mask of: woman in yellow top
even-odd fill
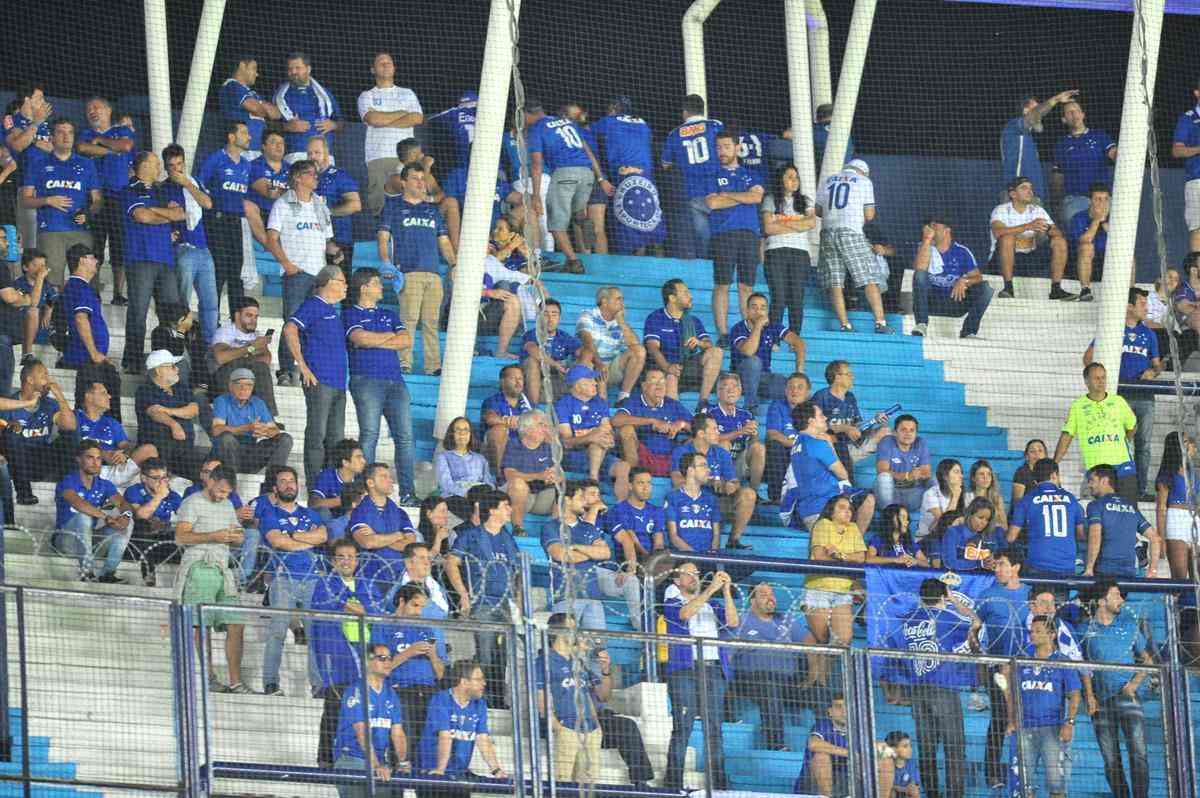
[[[839,576],[810,576],[806,578],[804,604],[807,623],[816,643],[849,647],[853,632],[853,579]],[[810,558],[814,560],[859,563],[865,563],[867,550],[862,531],[854,522],[854,510],[849,496],[836,496],[827,503],[812,531],[810,545]],[[827,658],[819,655],[808,655],[808,675],[805,686],[824,685],[828,671]]]

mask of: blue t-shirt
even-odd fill
[[[1183,474],[1177,473],[1168,476],[1160,474],[1156,480],[1156,484],[1166,485],[1168,489],[1167,506],[1177,505],[1190,506],[1195,503],[1195,497],[1198,487],[1196,475],[1193,471],[1187,479]],[[1190,484],[1191,490],[1187,489]]]
[[[1091,220],[1088,208],[1073,214],[1067,225],[1066,234],[1069,241],[1074,244],[1078,245],[1080,238],[1088,229],[1091,224]],[[1097,230],[1093,243],[1096,253],[1102,255],[1106,251],[1107,233],[1102,224]]]
[[[1095,571],[1105,576],[1138,577],[1138,564],[1136,552],[1137,534],[1151,527],[1136,505],[1127,501],[1114,492],[1090,502],[1087,509],[1086,521],[1089,532],[1092,524],[1100,524],[1102,533],[1099,555],[1095,565]]]
[[[1027,729],[1061,725],[1066,719],[1067,700],[1069,693],[1082,690],[1079,672],[1071,668],[1059,668],[1037,665],[1020,665],[1018,675],[1023,719],[1022,728]],[[1048,657],[1049,661],[1066,659],[1060,652],[1055,651]]]
[[[985,529],[982,534],[973,532],[966,524],[955,524],[945,531],[941,538],[940,553],[941,567],[960,573],[978,572],[983,570],[982,560],[989,556],[994,556],[1002,547],[1001,534],[998,528]],[[967,547],[977,548],[978,552],[974,558],[968,558]]]
[[[554,466],[553,454],[549,443],[545,441],[531,450],[522,443],[519,438],[511,440],[506,447],[500,468],[501,478],[506,468],[510,468],[520,473],[527,474],[539,473]]]
[[[887,798],[894,798],[898,796],[907,795],[909,786],[914,785],[921,787],[921,782],[917,757],[913,756],[906,760],[904,765],[895,767],[893,778],[893,795]]]
[[[901,450],[895,436],[890,434],[879,441],[876,452],[876,462],[889,462],[891,474],[909,472],[921,466],[931,465],[931,460],[925,440],[919,436],[914,441],[907,451]]]
[[[22,426],[19,435],[12,435],[11,428],[5,438],[9,446],[15,445],[44,448],[48,447],[55,430],[54,416],[60,409],[59,402],[49,395],[43,395],[38,400],[38,404],[32,409],[23,408],[0,411],[0,417],[11,424],[15,422]]]
[[[324,499],[329,499],[341,496],[342,487],[344,483],[338,473],[337,469],[333,467],[321,469],[308,492]],[[334,516],[342,514],[340,508],[333,508]]]
[[[670,316],[663,307],[651,312],[644,323],[643,336],[645,343],[654,340],[659,342],[662,355],[668,363],[680,363],[682,355],[681,349],[685,339],[681,336],[682,318],[676,319]],[[694,325],[694,335],[699,339],[711,339],[698,315],[688,313],[687,316]]]
[[[665,519],[668,524],[675,523],[676,533],[693,551],[706,552],[713,550],[713,535],[714,525],[720,524],[721,518],[718,501],[714,494],[706,488],[702,488],[699,497],[689,496],[682,487],[668,493],[665,499]],[[669,536],[663,536],[668,549],[673,548]]]
[[[502,391],[498,391],[484,399],[481,406],[481,416],[480,433],[481,437],[485,435],[487,427],[482,421],[487,412],[491,411],[504,418],[519,416],[523,413],[533,409],[531,403],[523,393],[515,406],[510,404]],[[515,440],[517,436],[516,430],[510,429],[509,434],[509,440]]]
[[[1035,194],[1041,197],[1046,197],[1045,182],[1037,144],[1034,138],[1034,132],[1028,128],[1022,115],[1010,119],[1001,132],[1002,182],[1006,184],[1017,176],[1026,177],[1033,183]]]
[[[225,149],[221,148],[213,152],[205,159],[197,176],[197,180],[213,200],[213,210],[236,216],[244,215],[243,201],[246,197],[249,183],[249,163],[243,155],[239,154],[238,160],[234,161],[228,154]]]
[[[1200,146],[1200,108],[1193,108],[1181,115],[1174,130],[1173,141],[1192,147]],[[1185,176],[1188,181],[1200,178],[1200,155],[1194,155],[1185,159]]]
[[[101,157],[92,158],[96,166],[103,189],[108,193],[116,193],[123,189],[130,181],[130,170],[134,159],[135,151],[120,153],[109,150]],[[136,141],[134,130],[125,126],[115,125],[102,132],[91,128],[81,129],[77,137],[77,144],[90,143],[100,138],[119,139],[124,138]]]
[[[109,346],[109,330],[103,316],[99,297],[87,281],[72,274],[65,283],[63,303],[68,315],[68,339],[64,359],[66,365],[77,366],[90,362],[88,352],[79,336],[75,316],[80,312],[88,314],[94,346],[101,354],[107,354]]]
[[[899,621],[888,637],[886,647],[914,653],[912,657],[897,660],[900,669],[910,683],[949,688],[973,687],[976,681],[976,666],[947,660],[920,659],[920,652],[971,654],[969,634],[971,621],[950,608],[939,609],[921,606]]]
[[[978,264],[972,252],[965,246],[957,242],[953,242],[946,252],[936,251],[936,258],[931,251],[928,273],[930,285],[944,295],[948,296],[955,282],[967,274],[978,269]],[[936,250],[936,246],[931,245],[931,249]]]
[[[516,542],[507,528],[502,528],[500,532],[492,534],[480,526],[458,532],[450,553],[463,561],[466,566],[466,583],[471,591],[473,599],[485,605],[496,606],[508,597],[515,580],[519,557],[519,552]]]
[[[767,156],[767,150],[776,136],[767,132],[754,130],[741,133],[738,138],[738,159],[740,164],[747,169],[760,185],[766,185],[770,177],[770,171]]]
[[[226,79],[218,91],[219,110],[223,119],[230,121],[238,121],[246,124],[250,137],[250,150],[256,151],[261,150],[265,121],[262,117],[253,115],[241,105],[247,98],[261,102],[262,98],[251,88],[233,78]]]
[[[710,230],[713,235],[740,230],[748,231],[756,235],[761,235],[761,224],[759,218],[759,205],[738,203],[730,207],[711,210],[709,217]],[[708,193],[728,193],[749,191],[755,186],[762,186],[761,180],[757,179],[751,171],[742,165],[738,165],[731,169],[722,166],[715,171]]]
[[[380,307],[364,308],[358,305],[353,305],[342,310],[342,322],[345,332],[349,363],[350,376],[366,377],[404,383],[397,350],[377,347],[358,347],[351,342],[350,336],[356,329],[372,333],[396,333],[407,329],[397,313],[389,309]]]
[[[1104,130],[1088,129],[1078,136],[1069,134],[1060,139],[1055,148],[1055,166],[1063,174],[1065,194],[1070,195],[1086,196],[1090,187],[1097,182],[1111,187],[1112,172],[1108,152],[1117,145]]]
[[[399,272],[406,273],[422,271],[437,274],[440,269],[440,253],[437,239],[448,235],[448,229],[441,213],[434,204],[427,202],[410,203],[401,195],[387,197],[384,207],[379,216],[377,231],[387,231],[392,237],[392,263],[399,267]]]
[[[819,172],[830,133],[831,122],[813,123],[813,138],[815,158]],[[847,162],[855,156],[855,146],[852,135],[847,140],[846,150],[843,159],[843,163]],[[792,160],[792,152],[788,141],[789,147],[787,158],[788,162]]]
[[[1027,549],[1026,564],[1045,573],[1069,576],[1075,575],[1077,558],[1076,528],[1084,523],[1084,511],[1073,494],[1049,482],[1043,482],[1028,490],[1014,508],[1010,521],[1011,525],[1024,528]]]
[[[704,458],[709,468],[710,476],[725,481],[732,481],[736,479],[736,471],[732,457],[729,451],[714,444],[709,446]],[[696,451],[693,443],[689,442],[673,448],[671,458],[671,471],[681,471],[681,462],[684,456]]]
[[[128,435],[119,421],[107,414],[102,414],[95,420],[89,419],[82,409],[76,409],[75,414],[77,425],[77,434],[80,440],[89,439],[97,441],[100,445],[102,450],[109,451],[116,450],[121,443],[129,440]]]
[[[1135,664],[1135,656],[1148,650],[1149,645],[1136,618],[1128,610],[1119,613],[1111,624],[1103,625],[1093,618],[1081,640],[1085,660],[1101,663],[1120,664]],[[1117,671],[1097,670],[1092,672],[1093,690],[1098,701],[1102,702],[1117,694],[1132,677],[1133,673]]]
[[[298,504],[293,510],[288,510],[283,507],[266,501],[263,513],[259,520],[259,527],[263,540],[273,547],[268,538],[268,533],[275,529],[291,538],[298,532],[306,532],[323,526],[323,522],[315,511]],[[320,574],[321,558],[321,547],[291,551],[279,549],[273,553],[276,574],[285,573],[293,580],[304,580],[316,578]]]
[[[297,119],[309,121],[309,128],[301,133],[285,132],[286,149],[289,153],[306,151],[308,141],[312,138],[323,137],[328,147],[332,152],[332,132],[322,134],[315,127],[316,122],[327,119],[334,120],[341,118],[340,110],[334,95],[316,82],[311,80],[306,86],[297,86],[288,81],[281,83],[274,96],[274,103],[279,109],[285,122]]]
[[[358,182],[347,172],[333,165],[319,173],[316,193],[322,197],[330,210],[343,202],[346,194],[359,192]],[[335,242],[341,244],[353,244],[352,215],[332,216],[333,236]]]
[[[186,244],[201,249],[208,249],[207,235],[204,224],[198,219],[194,227],[189,228],[187,219],[172,223],[170,226],[175,244]],[[173,183],[168,182],[161,185],[162,199],[164,203],[174,201],[179,207],[186,207],[185,191],[182,187]]]
[[[213,404],[213,412],[214,418],[220,418],[229,426],[240,426],[253,422],[272,423],[274,419],[265,402],[259,397],[251,395],[245,404],[241,404],[228,392],[217,397]],[[240,441],[250,444],[254,439],[254,435],[248,431],[237,436]]]
[[[143,223],[136,220],[133,213],[139,208],[165,208],[169,200],[167,193],[161,186],[132,181],[123,191],[120,199],[123,208],[124,258],[129,263],[149,262],[170,265],[174,264],[172,237],[173,223]]]
[[[47,281],[43,281],[41,293],[37,307],[41,308],[52,307],[59,295],[59,291],[54,285]],[[33,292],[33,287],[31,282],[26,275],[22,274],[13,281],[12,287],[16,289],[20,293],[31,296]]]
[[[555,716],[562,725],[574,732],[590,732],[598,729],[598,718],[592,691],[602,678],[586,668],[581,668],[580,677],[584,684],[579,684],[575,674],[573,662],[552,649],[539,655],[536,665],[536,689],[544,691],[549,684],[549,696]],[[582,714],[577,701],[582,701]]]
[[[432,696],[426,709],[426,719],[417,750],[417,767],[422,770],[436,769],[439,732],[449,731],[452,741],[450,756],[445,771],[446,776],[460,776],[468,770],[473,753],[477,736],[489,734],[487,705],[482,698],[469,701],[466,706],[460,705],[449,689]]]
[[[576,352],[582,345],[577,337],[559,328],[554,335],[547,340],[545,347],[546,351],[553,360],[561,362],[573,359]],[[537,328],[526,330],[521,342],[520,358],[523,362],[530,356],[524,345],[531,343],[538,345]]]
[[[355,722],[368,724],[367,734],[378,761],[387,761],[387,753],[390,747],[391,729],[404,723],[401,702],[397,693],[385,683],[378,692],[370,691],[368,709],[363,706],[363,688],[361,684],[349,685],[342,699],[337,731],[334,742],[335,759],[345,757],[363,760],[367,758],[359,743],[354,728]]]
[[[351,513],[349,532],[352,536],[360,527],[369,527],[375,534],[393,534],[399,532],[415,532],[414,527],[408,514],[389,498],[382,507],[375,504],[371,497],[367,495]],[[403,552],[392,547],[388,546],[371,550],[372,560],[361,568],[362,576],[373,579],[386,566],[391,569],[391,573],[385,575],[389,580],[398,579],[398,575],[404,571]]]
[[[248,178],[251,188],[258,180],[267,180],[268,189],[286,191],[289,187],[288,179],[290,167],[283,161],[278,170],[272,167],[265,157],[259,157],[250,163]],[[246,194],[262,211],[264,217],[268,217],[276,199],[267,197],[250,188]]]
[[[994,584],[980,595],[975,604],[975,609],[983,625],[986,635],[986,647],[988,653],[999,656],[1019,655],[1024,653],[1025,626],[1024,619],[1028,611],[1030,587],[1022,583],[1017,589],[1010,589],[999,584]]]
[[[611,418],[608,403],[597,395],[585,402],[580,400],[572,394],[568,393],[559,399],[555,404],[555,410],[560,424],[567,424],[573,433],[591,430],[601,425],[604,420]]]
[[[831,745],[847,749],[849,745],[846,729],[838,729],[828,717],[817,719],[810,730],[809,737],[814,736]],[[808,793],[812,787],[810,770],[813,756],[811,749],[806,744],[803,763],[793,791],[797,793]],[[848,756],[836,756],[831,758],[832,769],[835,775],[835,779],[844,778],[848,775],[848,769],[849,761]]]
[[[455,164],[465,167],[469,161],[471,146],[473,142],[476,119],[477,106],[475,101],[471,100],[460,104],[448,110],[438,117],[446,129],[451,140],[456,155]]]
[[[604,520],[607,533],[615,539],[616,535],[623,531],[631,532],[646,551],[654,551],[654,536],[663,535],[665,541],[666,525],[665,509],[648,502],[640,509],[636,508],[627,500],[616,504],[605,513]],[[615,556],[620,557],[619,552],[614,551]]]
[[[169,524],[182,503],[182,497],[174,491],[168,491],[167,497],[162,498],[152,517]],[[149,503],[153,497],[141,482],[137,482],[126,489],[123,495],[128,504],[138,506]]]
[[[1157,336],[1144,322],[1139,322],[1133,327],[1125,326],[1122,341],[1122,351],[1119,376],[1121,382],[1140,382],[1142,374],[1151,367],[1151,362],[1159,357],[1159,348]]]
[[[662,161],[665,166],[673,166],[682,172],[685,194],[690,199],[704,197],[712,190],[712,179],[718,167],[715,135],[725,127],[720,121],[700,117],[689,120],[668,134],[662,150]]]
[[[596,598],[594,587],[595,578],[593,572],[598,562],[590,560],[578,563],[560,562],[551,559],[550,570],[550,586],[554,602],[567,599],[565,588],[568,569],[575,572],[575,584],[582,587],[586,594]],[[590,545],[598,541],[605,541],[603,532],[595,525],[578,518],[576,523],[567,529],[567,538],[572,545]],[[559,520],[550,520],[543,526],[540,540],[543,550],[549,555],[550,545],[563,542]]]
[[[343,390],[347,387],[348,356],[344,340],[344,331],[338,306],[327,302],[319,296],[314,295],[307,298],[288,320],[298,327],[305,361],[320,383]]]
[[[790,617],[778,612],[768,619],[759,618],[752,610],[748,610],[739,616],[740,622],[734,636],[738,639],[753,642],[802,643],[809,632],[805,619],[800,614]],[[797,654],[790,651],[754,648],[734,650],[733,667],[737,674],[756,673],[774,674],[781,678],[788,678],[796,670]]]
[[[626,398],[616,409],[617,414],[623,413],[635,418],[650,418],[669,422],[680,421],[690,422],[692,417],[678,400],[665,396],[660,404],[656,406],[649,405],[644,394],[639,392]],[[671,452],[673,447],[673,439],[665,434],[655,431],[651,426],[640,426],[636,428],[637,438],[654,455],[665,455]]]
[[[119,492],[113,483],[98,476],[93,477],[89,488],[85,485],[78,470],[73,470],[64,476],[56,486],[55,495],[56,519],[55,524],[57,529],[63,529],[78,512],[64,498],[65,491],[72,490],[93,507],[101,507],[113,496]]]
[[[771,361],[774,348],[781,344],[789,331],[787,327],[779,323],[768,323],[760,330],[759,345],[755,353],[762,365],[763,374],[771,374]],[[743,320],[735,324],[729,334],[731,342],[730,353],[731,371],[737,371],[741,363],[747,356],[742,353],[739,346],[751,337],[751,330],[749,324]]]
[[[91,160],[74,153],[64,160],[51,153],[41,153],[32,144],[25,152],[36,151],[40,157],[27,161],[23,177],[23,186],[34,188],[35,197],[64,196],[71,198],[71,206],[65,211],[46,205],[37,209],[38,230],[45,232],[75,232],[87,230],[86,222],[82,225],[76,223],[75,218],[79,213],[86,212],[90,204],[90,191],[101,191],[102,186],[95,166]]]
[[[900,557],[905,555],[916,557],[920,547],[915,542],[893,541],[890,536],[878,534],[872,534],[866,538],[865,542],[868,548],[874,548],[878,556],[893,557]]]
[[[549,174],[560,168],[571,167],[591,168],[591,163],[584,148],[584,138],[579,127],[569,119],[546,115],[531,126],[527,131],[527,148],[530,155],[540,152],[543,156],[545,169]]]
[[[778,431],[790,438],[794,438],[796,434],[795,426],[792,420],[792,406],[785,400],[775,400],[768,406],[767,417],[767,429]]]
[[[754,415],[744,408],[740,408],[735,405],[731,411],[727,412],[721,404],[708,405],[706,414],[716,422],[718,432],[722,435],[733,433],[755,419]],[[744,451],[751,440],[758,440],[752,436],[742,436],[730,441],[730,451],[735,457]]]
[[[829,426],[840,425],[857,425],[861,423],[862,419],[856,397],[853,391],[847,391],[843,398],[836,397],[828,387],[815,392],[811,400],[821,408],[827,419]],[[844,433],[837,433],[836,438],[836,448],[839,455],[843,460],[848,459],[849,453],[850,438]]]
[[[371,645],[387,645],[394,656],[406,650],[409,646],[430,640],[434,641],[435,649],[434,656],[444,663],[448,662],[449,658],[445,645],[444,634],[437,627],[387,624],[371,624]],[[437,684],[437,677],[428,656],[414,656],[393,668],[387,679],[388,683],[396,687],[406,687],[418,685],[432,686]]]
[[[793,448],[789,468],[785,475],[781,505],[781,517],[792,525],[798,527],[804,517],[820,513],[829,500],[840,493],[839,479],[829,468],[839,460],[831,445],[825,440],[800,433]]]
[[[35,145],[39,142],[49,143],[51,138],[51,131],[48,119],[37,124],[34,140],[20,153],[15,153],[22,173],[28,172],[37,161],[47,154]],[[5,138],[11,131],[22,131],[34,125],[32,120],[18,111],[10,117],[4,116],[0,118],[4,123],[4,134]]]
[[[621,167],[625,166],[641,169],[644,177],[652,180],[653,172],[653,161],[651,149],[651,129],[643,119],[631,115],[616,114],[603,117],[592,123],[592,130],[602,151],[595,153],[597,157],[601,158],[608,175],[618,175]]]

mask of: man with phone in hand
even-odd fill
[[[274,417],[278,415],[271,368],[272,356],[270,349],[275,330],[271,329],[260,335],[257,331],[260,310],[258,301],[252,297],[244,297],[232,303],[231,320],[218,328],[212,340],[209,352],[209,369],[212,385],[227,385],[231,374],[238,369],[249,369],[254,375],[254,394],[264,401]]]

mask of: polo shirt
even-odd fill
[[[179,510],[182,502],[182,497],[174,491],[168,491],[167,495],[161,500],[152,517],[168,524],[172,522],[174,514]],[[123,494],[127,503],[136,506],[140,506],[148,503],[154,498],[140,481],[127,488]]]
[[[1055,167],[1062,173],[1064,180],[1064,190],[1067,195],[1086,196],[1091,185],[1100,183],[1111,186],[1112,174],[1108,151],[1118,145],[1104,130],[1087,129],[1079,135],[1069,134],[1060,139],[1055,148]]]
[[[404,383],[397,350],[375,347],[360,347],[353,344],[350,337],[354,331],[359,330],[372,333],[396,333],[408,329],[395,311],[377,306],[368,309],[356,304],[342,310],[342,323],[345,330],[346,342],[349,358],[349,369],[351,377],[366,377],[400,383]]]
[[[662,401],[657,405],[649,405],[644,394],[639,392],[626,398],[616,409],[616,414],[625,414],[635,418],[651,418],[665,422],[684,421],[690,424],[692,416],[678,400],[664,396]],[[670,453],[674,447],[673,439],[665,434],[655,431],[651,426],[642,426],[635,428],[639,441],[653,454],[662,456]]]
[[[242,203],[246,196],[249,183],[249,162],[240,152],[236,161],[230,157],[223,147],[212,153],[205,159],[197,176],[198,180],[213,201],[213,211],[239,217],[245,215]]]
[[[615,318],[608,320],[604,319],[599,307],[593,307],[581,312],[576,325],[576,332],[577,336],[586,331],[591,337],[593,345],[600,360],[607,364],[627,350],[620,325]]]
[[[271,423],[274,419],[264,401],[259,397],[251,395],[246,403],[239,403],[231,394],[227,393],[217,397],[213,404],[213,417],[223,419],[227,426],[240,426],[253,422]],[[238,435],[238,439],[245,444],[254,442],[254,436],[250,433],[243,433]]]
[[[307,298],[288,320],[298,326],[304,359],[320,383],[344,391],[347,386],[348,357],[344,339],[344,330],[338,306],[331,304],[316,294]]]
[[[711,210],[709,220],[711,233],[715,235],[742,230],[758,235],[762,233],[758,205],[738,203],[730,207]],[[737,165],[732,168],[719,166],[710,185],[710,193],[718,194],[750,191],[755,186],[762,186],[762,181],[745,166]]]
[[[148,224],[136,221],[133,213],[140,208],[157,208],[166,207],[169,200],[163,187],[144,183],[135,180],[128,183],[121,196],[124,218],[124,258],[128,263],[148,262],[164,264],[169,266],[174,264],[172,237],[173,223]]]
[[[335,166],[331,165],[319,173],[316,193],[324,199],[327,208],[331,209],[342,202],[346,194],[359,192],[358,182],[347,172]],[[352,215],[336,216],[331,213],[334,240],[340,244],[353,244]]]
[[[55,494],[56,518],[55,524],[57,529],[63,529],[79,512],[64,499],[64,493],[68,490],[74,491],[89,504],[95,507],[102,507],[110,498],[118,493],[116,486],[111,482],[98,476],[93,477],[90,487],[86,486],[78,470],[73,470],[63,477],[56,487]]]
[[[1095,565],[1095,571],[1106,576],[1138,577],[1138,560],[1136,550],[1139,535],[1151,527],[1137,506],[1114,493],[1090,501],[1086,514],[1086,525],[1089,531],[1092,525],[1099,525],[1101,529],[1101,539],[1099,555]]]
[[[531,450],[518,438],[506,446],[500,469],[500,475],[502,480],[505,470],[511,468],[520,473],[526,474],[539,473],[553,466],[554,462],[550,444],[546,441]]]
[[[702,552],[711,551],[714,525],[721,523],[721,515],[717,499],[713,493],[706,488],[702,488],[699,496],[692,497],[682,488],[669,492],[665,498],[665,519],[668,524],[672,523],[676,524],[676,533],[693,551]],[[663,537],[668,548],[673,548],[668,534]]]
[[[759,345],[755,353],[762,366],[763,374],[770,374],[773,350],[782,343],[789,331],[787,327],[779,323],[767,323],[760,332]],[[751,337],[750,326],[746,320],[740,320],[730,331],[731,344],[730,348],[731,370],[737,371],[740,365],[748,356],[742,353],[739,346]]]
[[[143,442],[161,443],[167,446],[177,446],[182,445],[190,447],[194,444],[194,425],[192,419],[175,419],[185,432],[185,441],[179,442],[174,440],[169,429],[151,418],[148,412],[149,407],[156,405],[171,409],[184,407],[193,401],[190,389],[182,381],[173,386],[170,393],[151,381],[147,381],[138,386],[135,395],[135,408],[138,425],[139,439]]]
[[[255,151],[261,150],[263,133],[265,128],[265,120],[261,117],[252,114],[242,106],[246,98],[261,102],[262,98],[255,90],[233,78],[227,78],[218,91],[219,110],[223,118],[230,121],[238,121],[246,124],[250,137],[250,150]]]
[[[1111,624],[1105,625],[1094,619],[1090,623],[1082,640],[1083,653],[1086,660],[1100,663],[1119,664],[1135,664],[1135,656],[1148,650],[1149,644],[1140,626],[1132,612],[1122,610],[1115,618]],[[1103,702],[1116,695],[1132,677],[1132,673],[1119,671],[1097,670],[1092,672],[1093,690],[1098,701]]]
[[[392,261],[402,273],[421,272],[440,273],[440,257],[438,239],[448,235],[448,229],[439,208],[428,202],[409,203],[402,195],[388,196],[378,218],[377,231],[389,232],[392,240]]]
[[[26,161],[23,178],[23,186],[33,188],[35,197],[66,196],[71,199],[71,207],[65,211],[46,205],[37,209],[38,230],[44,232],[74,232],[86,230],[88,226],[75,223],[75,218],[79,213],[87,211],[90,204],[90,191],[101,191],[102,186],[95,166],[90,159],[73,153],[65,160],[52,153],[40,153],[32,143],[26,152],[35,151],[41,156]]]
[[[663,307],[651,312],[645,321],[643,339],[647,342],[654,340],[659,342],[662,354],[668,363],[679,363],[682,356],[681,350],[684,339],[681,333],[682,322],[685,317],[694,325],[694,335],[699,339],[710,339],[699,316],[689,313],[679,319],[672,318]]]

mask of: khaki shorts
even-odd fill
[[[627,354],[627,350],[614,358],[606,364],[607,370],[607,385],[611,387],[622,384],[624,380],[624,364],[622,359]]]
[[[531,492],[527,500],[526,507],[526,512],[536,515],[550,515],[558,497],[558,493],[555,487],[546,487],[536,492]]]
[[[210,565],[196,564],[189,568],[182,595],[182,602],[186,604],[201,604],[238,605],[237,594],[231,595],[225,592],[225,579],[221,570]],[[239,620],[234,614],[222,612],[218,610],[208,610],[203,613],[204,624],[216,629],[220,629]]]

